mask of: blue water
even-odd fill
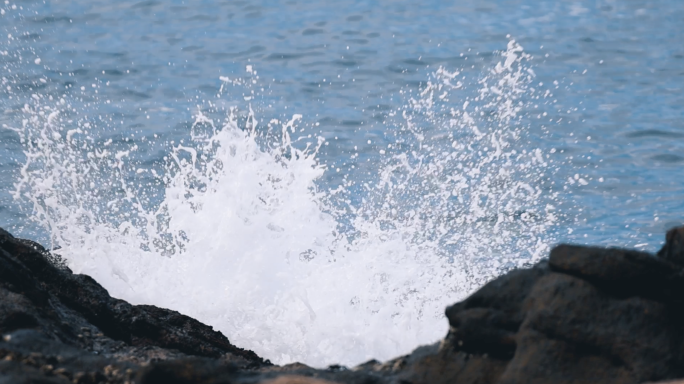
[[[258,93],[260,114],[274,117],[301,112],[308,124],[319,123],[320,134],[332,141],[319,156],[324,164],[351,163],[350,153],[374,153],[388,131],[386,113],[406,103],[399,91],[418,91],[432,69],[442,66],[476,74],[493,61],[493,52],[504,49],[509,33],[532,55],[537,80],[551,86],[557,105],[551,118],[562,122],[548,124],[549,133],[530,146],[559,149],[555,156],[564,163],[557,175],[559,181],[578,172],[605,181],[563,191],[565,201],[572,201],[573,219],[560,225],[558,240],[618,245],[649,244],[643,247],[656,250],[666,229],[681,222],[684,209],[684,180],[681,169],[684,159],[684,43],[684,3],[673,1],[585,1],[563,2],[488,1],[436,2],[332,2],[326,3],[213,1],[191,2],[122,1],[12,2],[3,4],[0,26],[3,32],[0,61],[3,77],[11,80],[12,90],[0,90],[0,124],[17,123],[22,117],[22,100],[34,93],[76,95],[81,86],[108,83],[97,95],[87,94],[78,109],[90,109],[90,120],[115,115],[116,124],[109,124],[107,134],[117,139],[134,132],[168,141],[186,136],[192,109],[203,100],[212,99],[220,87],[219,76],[242,76],[246,65],[253,65],[266,89]],[[0,224],[20,235],[40,238],[40,230],[32,226],[9,193],[23,159],[17,136],[10,131],[0,130]],[[146,155],[152,160],[162,153],[151,148]],[[533,139],[541,121],[531,127]],[[37,81],[41,76],[50,80],[46,85]],[[326,177],[335,184],[335,173]]]
[[[15,234],[61,248],[75,272],[90,273],[116,297],[174,308],[217,327],[239,345],[281,363],[299,360],[319,366],[335,362],[355,364],[371,357],[386,359],[442,337],[443,306],[459,299],[501,271],[537,260],[553,243],[566,242],[634,247],[654,252],[662,245],[665,230],[684,222],[684,4],[680,1],[574,1],[346,2],[321,3],[249,1],[76,1],[64,2],[0,2],[0,226]],[[190,137],[212,133],[209,123],[196,124],[200,114],[219,124],[235,105],[238,126],[247,131],[258,120],[256,140],[263,154],[252,153],[251,138],[217,137],[216,141],[233,148],[221,156]],[[508,69],[496,70],[516,48],[513,38],[527,55]],[[288,145],[278,127],[300,114]],[[498,81],[517,70],[525,76],[508,89]],[[510,100],[521,109],[510,119],[500,116]],[[445,75],[460,85],[440,96]],[[183,168],[196,149],[202,166]],[[314,160],[300,157],[320,143]],[[320,178],[312,168],[313,162],[325,167]],[[147,225],[158,217],[159,233]],[[503,157],[491,154],[504,142]],[[211,166],[225,174],[210,176]]]

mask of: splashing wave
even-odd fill
[[[76,272],[89,274],[116,296],[134,303],[146,303],[175,309],[214,326],[240,347],[248,348],[278,363],[301,361],[317,367],[332,363],[357,364],[370,358],[387,359],[440,338],[447,332],[442,310],[503,270],[539,260],[553,240],[554,201],[558,199],[547,184],[555,169],[541,150],[527,147],[525,117],[541,93],[530,86],[534,73],[527,64],[530,57],[512,40],[499,63],[478,80],[478,94],[464,98],[462,74],[442,68],[433,73],[421,93],[395,115],[398,128],[389,130],[392,142],[382,149],[369,178],[347,178],[339,188],[327,187],[321,180],[328,169],[316,157],[324,139],[296,135],[299,116],[259,126],[252,108],[229,108],[226,117],[216,118],[217,110],[197,111],[189,142],[169,144],[162,170],[141,166],[128,159],[138,148],[137,143],[95,139],[96,126],[69,118],[69,101],[37,98],[24,105],[22,126],[12,128],[20,135],[27,158],[15,187],[14,199],[28,203],[35,219],[50,232],[53,244]]]

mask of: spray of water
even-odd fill
[[[323,138],[292,142],[301,116],[260,126],[251,108],[231,108],[220,118],[198,109],[189,142],[170,144],[162,170],[139,167],[126,159],[138,148],[134,143],[117,145],[96,138],[91,123],[69,117],[70,101],[36,97],[24,106],[22,125],[13,127],[24,144],[26,159],[15,187],[14,199],[28,203],[34,219],[50,232],[52,244],[76,272],[91,275],[118,298],[175,309],[216,327],[236,345],[253,350],[277,363],[301,361],[318,367],[333,363],[356,364],[371,358],[387,359],[443,337],[447,329],[442,310],[503,270],[539,260],[553,240],[549,230],[555,222],[553,203],[556,198],[545,184],[554,169],[540,149],[525,148],[525,112],[540,96],[530,85],[535,74],[527,66],[529,56],[512,40],[498,64],[479,79],[477,95],[461,96],[463,76],[440,67],[427,84],[397,115],[391,143],[381,150],[372,179],[350,181],[333,190],[320,181],[327,168],[316,160]],[[139,185],[158,184],[160,194]],[[448,100],[463,100],[457,109]]]

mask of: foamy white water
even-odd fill
[[[127,160],[138,147],[133,141],[124,149],[93,139],[97,126],[69,119],[70,101],[37,97],[24,107],[22,127],[11,127],[21,136],[27,160],[15,189],[14,199],[29,202],[35,219],[51,233],[52,242],[75,272],[91,275],[117,298],[174,309],[214,326],[239,347],[251,349],[278,364],[300,361],[317,367],[335,363],[355,365],[371,358],[386,360],[442,338],[448,329],[442,310],[503,270],[539,260],[553,240],[549,231],[555,222],[555,197],[546,184],[555,168],[540,149],[526,146],[523,117],[544,101],[544,93],[530,86],[534,76],[522,47],[512,40],[496,66],[481,76],[478,95],[467,97],[461,93],[463,77],[457,70],[441,68],[434,72],[420,94],[395,114],[399,125],[395,142],[382,149],[372,175],[362,182],[350,179],[334,190],[319,182],[327,169],[316,157],[323,139],[298,134],[299,114],[286,121],[272,120],[267,126],[255,124],[268,116],[256,116],[248,102],[225,111],[195,112],[191,143],[169,143],[164,173]],[[160,197],[141,186],[143,176],[163,186]],[[459,100],[459,108],[445,108],[444,101]],[[362,192],[357,204],[349,196]],[[227,93],[232,84],[224,79]]]

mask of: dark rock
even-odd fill
[[[117,341],[141,351],[145,347],[155,347],[177,351],[189,355],[219,358],[227,354],[247,365],[261,366],[268,363],[252,352],[233,346],[224,335],[193,319],[177,312],[148,305],[135,306],[109,296],[108,292],[89,276],[74,274],[40,246],[28,241],[15,239],[3,229],[0,236],[0,332],[6,333],[21,328],[36,328],[48,335],[69,345],[83,346],[90,339],[103,338],[103,346],[97,352],[112,353]],[[86,329],[90,335],[103,335],[84,337],[81,329]]]
[[[668,231],[666,235],[666,243],[658,253],[658,256],[681,266],[684,266],[684,227],[677,227]]]
[[[468,353],[486,354],[492,357],[512,357],[516,349],[516,341],[515,336],[525,317],[525,312],[522,307],[530,291],[534,288],[537,281],[548,273],[548,266],[543,263],[531,269],[513,271],[487,284],[464,301],[447,308],[446,313],[451,328],[447,338],[461,350]]]
[[[637,297],[622,298],[609,295],[587,281],[568,275],[552,273],[540,279],[526,300],[526,318],[518,334],[518,348],[506,371],[510,378],[526,374],[530,382],[551,379],[555,382],[587,382],[592,378],[607,382],[640,382],[668,377],[676,377],[682,373],[677,349],[681,344],[681,317],[669,310],[666,304]],[[532,361],[536,362],[536,370],[529,366]]]
[[[552,250],[549,259],[528,269],[514,270],[488,283],[465,300],[445,309],[451,330],[440,343],[417,348],[413,353],[383,363],[373,360],[351,369],[336,364],[320,371],[299,363],[278,367],[250,352],[232,345],[226,337],[210,327],[179,313],[148,305],[135,306],[109,296],[106,290],[88,276],[73,274],[59,258],[32,241],[16,239],[0,228],[0,383],[214,383],[326,384],[335,383],[568,383],[635,383],[684,378],[684,229],[678,228],[668,232],[666,246],[656,255],[624,249],[560,245]]]
[[[58,256],[51,254],[38,244],[27,240],[17,239],[0,228],[0,364],[0,383],[168,383],[253,383],[287,377],[277,382],[286,383],[292,376],[301,382],[319,383],[324,378],[336,377],[336,381],[348,383],[377,383],[374,375],[344,369],[318,370],[302,365],[276,367],[252,352],[233,346],[224,335],[208,326],[177,312],[148,305],[133,305],[110,296],[107,291],[89,276],[73,274]]]
[[[551,251],[549,262],[552,269],[556,271],[576,276],[588,281],[618,297],[641,296],[659,300],[684,302],[684,273],[681,267],[647,253],[629,250],[610,248],[585,247],[566,245],[559,245]]]
[[[176,384],[221,383],[230,384],[233,380],[238,368],[231,365],[224,365],[213,359],[199,358],[190,358],[188,359],[178,359],[170,361],[165,361],[153,364],[141,370],[135,382],[141,384]]]
[[[651,254],[629,250],[561,245],[551,250],[549,262],[543,262],[531,269],[512,271],[487,284],[464,301],[447,308],[446,312],[451,328],[446,338],[435,353],[415,353],[402,359],[401,367],[392,372],[394,377],[407,382],[440,383],[637,383],[684,377],[684,278],[682,267],[673,262],[672,257],[657,257]],[[682,231],[669,231],[667,250],[679,249],[674,234]]]

